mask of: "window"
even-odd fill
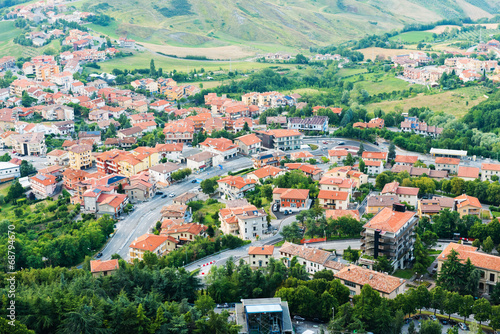
[[[352,287],[356,287],[356,284],[348,281],[344,281],[344,285]]]
[[[353,296],[354,294],[355,296],[356,292],[351,290],[349,290],[349,295]]]
[[[495,274],[491,273],[490,274],[490,281],[494,282],[495,280]]]

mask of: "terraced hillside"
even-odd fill
[[[402,27],[405,23],[438,21],[443,18],[448,18],[469,16],[473,18],[491,17],[500,10],[499,2],[495,0],[308,0],[110,0],[84,0],[73,4],[87,10],[102,12],[114,17],[116,21],[107,27],[95,26],[93,28],[115,37],[127,36],[142,42],[197,47],[209,47],[227,45],[239,45],[247,49],[266,51],[284,51],[316,45],[324,45],[356,38],[364,35],[383,32]]]

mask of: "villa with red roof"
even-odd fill
[[[300,189],[278,188],[273,188],[273,203],[278,203],[280,207],[278,211],[283,212],[286,210],[290,212],[296,212],[309,209],[311,205],[311,201],[309,198],[309,189]]]
[[[385,185],[380,195],[393,195],[397,196],[400,202],[405,202],[410,205],[414,206],[416,209],[418,198],[419,188],[409,187],[403,187],[399,186],[399,182],[395,181]]]
[[[259,268],[266,267],[269,263],[270,258],[273,257],[274,249],[274,245],[266,245],[262,246],[255,246],[249,247],[248,253],[249,257],[249,262],[248,260],[249,265],[253,268]]]
[[[135,258],[142,262],[144,253],[147,251],[151,252],[160,257],[176,249],[179,242],[171,236],[149,234],[145,234],[134,240],[129,246],[129,261],[132,262]]]
[[[460,159],[456,158],[440,157],[436,157],[435,162],[435,164],[436,170],[441,171],[446,171],[450,174],[457,174],[458,172],[458,168],[460,163]]]
[[[456,205],[456,210],[459,214],[461,218],[467,215],[473,215],[480,216],[482,206],[479,200],[475,197],[469,196],[464,194],[454,198]]]
[[[205,141],[199,144],[201,150],[215,154],[220,155],[226,160],[236,157],[238,152],[238,146],[233,143],[230,139],[224,138],[207,138]]]
[[[387,162],[387,157],[388,153],[386,152],[376,152],[364,151],[362,154],[362,158],[366,164],[367,161],[381,161],[385,163]]]
[[[449,243],[448,245],[437,258],[438,262],[438,273],[441,271],[443,263],[447,260],[448,256],[451,252],[453,250],[458,253],[457,255],[460,262],[464,263],[469,259],[475,268],[481,271],[478,287],[479,289],[479,295],[487,294],[491,295],[497,282],[500,282],[500,257],[482,252],[479,252],[477,247],[453,243]]]
[[[418,160],[418,156],[397,155],[396,155],[395,161],[395,165],[413,166]]]
[[[240,176],[227,176],[217,181],[218,185],[218,189],[222,195],[226,195],[230,199],[238,199],[243,197],[246,192],[254,190],[255,188],[256,181],[252,179],[244,179]]]
[[[93,277],[107,276],[111,275],[120,268],[119,267],[118,259],[112,259],[110,260],[104,261],[98,260],[94,260],[90,261],[90,267]]]
[[[272,166],[266,166],[252,172],[248,174],[247,175],[246,177],[254,180],[260,183],[260,180],[264,181],[270,178],[274,178],[285,174],[287,172],[286,171],[280,168]]]
[[[54,195],[56,188],[57,184],[56,177],[50,174],[46,174],[38,173],[38,174],[30,178],[30,185],[33,193],[35,194],[36,198],[41,199]]]
[[[241,153],[245,155],[252,155],[257,153],[261,151],[261,147],[262,141],[256,134],[249,134],[236,138],[235,140],[235,144],[237,144],[239,148]]]
[[[324,190],[343,191],[348,192],[351,196],[353,191],[357,186],[357,182],[352,179],[336,177],[323,176],[319,182],[320,190]]]
[[[500,176],[500,164],[496,164],[484,163],[481,166],[481,181],[493,181],[491,177],[496,176],[497,181]]]
[[[333,210],[337,209],[346,210],[348,209],[349,199],[350,198],[349,193],[344,191],[326,190],[320,190],[318,197],[319,205],[324,208]]]
[[[461,178],[466,181],[474,181],[474,180],[479,178],[480,169],[477,167],[473,167],[459,166],[457,176],[459,178]]]
[[[341,163],[346,159],[349,152],[347,150],[343,149],[335,149],[333,150],[328,150],[328,156],[330,160],[330,162],[335,163]]]

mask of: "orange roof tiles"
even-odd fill
[[[241,141],[244,145],[248,146],[261,142],[262,140],[254,134],[249,134],[237,138],[234,140],[238,140]]]
[[[338,219],[338,218],[346,216],[350,216],[358,221],[360,221],[360,215],[358,210],[345,210],[337,209],[335,210],[326,210],[325,212],[326,218]]]
[[[323,264],[327,261],[331,254],[331,253],[320,249],[312,248],[287,242],[285,242],[279,250],[279,252],[302,258],[315,263]]]
[[[470,167],[460,166],[458,170],[457,177],[462,178],[475,178],[473,179],[479,178],[479,175],[480,169],[476,167]]]
[[[92,274],[93,273],[108,271],[115,270],[119,269],[119,264],[117,259],[113,259],[111,260],[104,261],[98,260],[94,260],[90,261],[90,266]]]
[[[346,156],[348,155],[348,151],[343,149],[338,149],[340,150],[328,150],[328,155],[331,157],[336,156],[334,157]]]
[[[217,181],[219,183],[225,183],[231,186],[232,186],[236,187],[240,189],[249,184],[255,184],[256,182],[255,180],[251,179],[244,179],[240,176],[227,176]]]
[[[200,235],[200,234],[208,229],[208,227],[204,225],[196,223],[183,223],[179,224],[174,224],[168,225],[165,230],[162,227],[161,235],[167,235],[179,233],[189,233],[195,235]]]
[[[354,283],[358,285],[363,286],[366,284],[370,285],[373,289],[387,294],[391,293],[399,287],[404,284],[405,281],[399,278],[379,272],[368,269],[363,268],[355,265],[351,265],[344,268],[334,275],[337,278]]]
[[[134,241],[130,244],[129,248],[140,249],[145,251],[149,251],[153,252],[164,243],[169,240],[173,242],[178,243],[176,239],[170,236],[165,236],[149,234],[145,234]]]
[[[301,199],[306,200],[309,196],[309,190],[307,189],[298,189],[278,188],[274,188],[273,190],[273,194],[281,194],[280,197],[282,199]]]
[[[460,159],[456,158],[438,157],[436,157],[435,162],[435,163],[440,164],[455,165],[459,165],[460,161]]]
[[[222,151],[222,152],[237,148],[237,145],[236,145],[230,140],[226,138],[208,138],[203,142],[199,144],[199,145],[207,147],[212,147],[218,151]]]
[[[365,159],[371,159],[382,160],[386,160],[387,158],[387,152],[374,152],[364,151],[362,155],[362,158]],[[366,161],[365,162],[366,164]]]
[[[483,207],[482,206],[479,200],[475,197],[469,196],[465,194],[459,196],[454,198],[454,199],[457,203],[457,209],[467,206],[471,206],[479,208]]]
[[[396,163],[400,163],[415,164],[418,160],[418,156],[397,155],[396,155],[395,161]]]
[[[387,232],[396,233],[400,229],[409,221],[415,216],[415,212],[408,211],[404,212],[393,211],[392,208],[385,207],[378,213],[368,222],[364,226],[364,228],[376,229],[380,229]]]
[[[255,246],[249,247],[248,254],[251,255],[269,255],[269,256],[273,255],[274,249],[274,245],[266,245],[262,246]]]
[[[290,154],[292,160],[303,159],[309,158],[313,158],[314,156],[313,154],[307,151],[302,151],[298,152],[294,152]]]
[[[272,177],[273,177],[284,171],[282,169],[272,166],[265,166],[265,167],[258,169],[251,173],[251,174],[255,175],[259,179],[271,176]]]
[[[500,164],[492,164],[484,163],[481,165],[481,169],[484,170],[500,171]]]
[[[273,129],[275,130],[271,130],[263,131],[263,133],[270,135],[272,135],[277,138],[285,137],[302,136],[302,135],[299,131],[295,130],[279,129]]]
[[[318,199],[335,200],[347,201],[349,194],[350,193],[342,191],[326,190],[320,190],[319,194],[318,195]]]
[[[447,257],[453,248],[458,253],[458,257],[461,261],[465,262],[469,258],[474,266],[478,268],[490,270],[495,271],[500,271],[500,257],[480,252],[478,252],[476,247],[453,243],[449,243],[448,245],[438,257],[438,260],[442,261],[446,261]]]
[[[56,183],[56,177],[52,175],[48,174],[40,174],[40,173],[30,178],[31,183],[32,182],[35,182],[41,184],[45,186],[48,186]]]

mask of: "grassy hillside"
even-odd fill
[[[498,2],[493,0],[296,0],[160,0],[84,0],[73,4],[86,10],[99,11],[114,17],[117,21],[106,27],[92,25],[92,28],[115,37],[127,36],[141,42],[156,44],[167,44],[175,46],[212,47],[227,45],[238,45],[245,49],[255,51],[291,51],[295,49],[307,48],[312,45],[326,45],[360,37],[368,33],[379,33],[402,27],[405,23],[420,22],[432,22],[443,18],[471,16],[491,16],[498,11]]]

